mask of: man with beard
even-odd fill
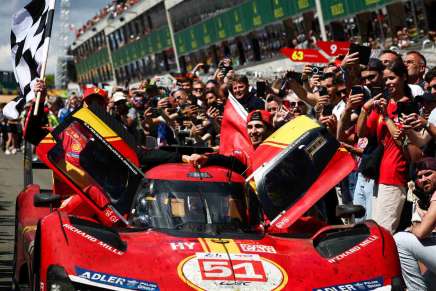
[[[412,219],[412,226],[406,231],[397,233],[394,237],[397,246],[400,259],[403,277],[407,286],[408,290],[436,290],[429,284],[435,279],[436,265],[436,234],[435,230],[436,224],[436,159],[427,157],[416,163],[416,178],[415,185],[417,190],[415,192],[419,198],[416,207],[416,215]],[[422,275],[418,262],[421,262],[428,269],[426,274]]]

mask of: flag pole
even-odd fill
[[[48,12],[46,32],[45,35],[44,35],[47,41],[47,45],[44,45],[43,50],[43,54],[44,60],[41,66],[40,78],[44,79],[45,74],[47,65],[49,49],[50,45],[51,36],[54,17],[55,7],[56,0],[49,0],[49,7]],[[36,116],[38,112],[39,108],[39,105],[41,97],[41,93],[39,92],[38,92],[36,97],[34,111],[34,116]]]

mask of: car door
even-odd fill
[[[67,119],[51,133],[55,142],[46,154],[46,160],[51,168],[75,191],[102,220],[104,224],[111,225],[120,221],[127,224],[124,215],[128,213],[133,197],[143,178],[143,174],[128,157],[134,155],[134,152],[124,140],[90,109],[82,108]],[[112,143],[116,141],[116,148]]]
[[[271,222],[271,231],[275,228],[279,230],[287,229],[327,193],[331,189],[348,175],[355,168],[355,160],[345,149],[341,148],[339,143],[326,129],[310,118],[304,116],[298,117],[281,128],[269,137],[256,151],[255,172],[247,179],[250,184],[255,186],[258,197],[265,212]]]

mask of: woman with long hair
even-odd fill
[[[387,65],[383,72],[383,76],[385,88],[385,94],[380,94],[369,100],[364,104],[359,116],[357,127],[358,135],[361,137],[376,138],[379,144],[383,145],[383,152],[380,159],[379,174],[376,184],[375,195],[372,205],[372,218],[379,224],[393,233],[397,229],[406,197],[406,186],[408,163],[406,157],[408,142],[402,138],[401,130],[402,126],[400,119],[404,113],[412,107],[412,97],[410,89],[407,83],[407,68],[400,58],[397,60]]]

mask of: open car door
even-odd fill
[[[136,161],[136,155],[134,150],[94,112],[87,108],[81,108],[69,117],[51,133],[53,142],[42,148],[44,152],[37,153],[53,171],[59,177],[73,189],[99,218],[102,223],[109,226],[119,222],[128,223],[123,215],[128,213],[134,195],[144,176],[141,171],[132,161]]]
[[[260,145],[255,154],[256,159],[254,163],[256,167],[254,173],[247,179],[250,184],[254,186],[264,210],[271,222],[270,231],[282,232],[287,229],[327,193],[331,189],[347,176],[355,167],[355,161],[351,154],[341,147],[337,140],[315,121],[305,116],[300,116],[289,122],[274,133]]]

